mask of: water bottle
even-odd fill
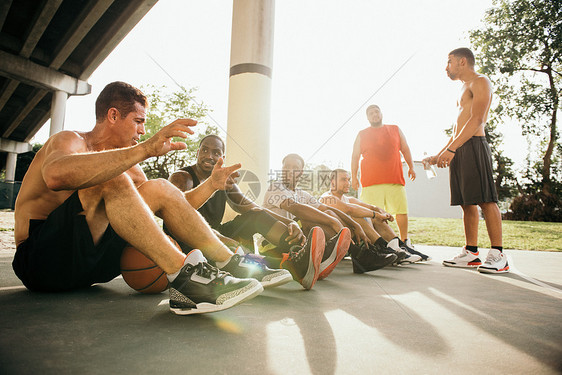
[[[426,173],[427,178],[430,179],[435,178],[436,176],[436,171],[434,167],[434,165],[428,164],[430,163],[424,160],[423,163],[423,166]],[[424,152],[424,159],[427,157],[427,152]]]

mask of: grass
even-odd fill
[[[502,226],[503,230],[503,247],[507,249],[513,249],[547,251],[562,251],[562,223],[535,222],[521,221],[504,221]],[[415,244],[460,247],[464,246],[464,235],[462,219],[424,218],[409,217],[409,230],[410,236]],[[490,246],[484,220],[480,220],[479,229],[479,246],[484,248]],[[7,225],[7,227],[0,227],[0,231],[13,231],[13,225]],[[391,226],[398,234],[398,229],[395,222],[391,222]]]
[[[562,251],[562,223],[535,222],[521,221],[510,221],[504,220],[502,225],[503,233],[503,247],[507,249],[535,250],[544,251]],[[462,219],[422,218],[409,218],[409,235],[415,243],[419,244],[458,247],[464,246],[464,232]],[[490,247],[484,220],[480,220],[479,229],[479,247]],[[395,222],[390,224],[396,232],[397,227]]]

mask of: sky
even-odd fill
[[[358,131],[368,126],[364,109],[370,104],[377,104],[381,107],[384,123],[399,125],[408,141],[414,160],[421,160],[425,152],[435,154],[448,140],[443,130],[452,126],[456,116],[456,101],[462,83],[448,79],[445,69],[448,52],[457,47],[469,46],[467,31],[479,27],[485,11],[492,5],[492,0],[398,0],[394,2],[375,0],[276,0],[275,7],[274,54],[271,93],[271,122],[270,169],[279,168],[284,154],[297,151],[309,163],[349,169],[353,143]],[[106,84],[116,80],[126,81],[138,87],[149,84],[166,85],[171,92],[178,88],[173,80],[186,87],[197,87],[196,98],[213,110],[205,121],[223,130],[227,130],[228,93],[230,58],[230,37],[232,22],[232,0],[160,0],[87,80],[92,86],[92,95],[71,97],[67,103],[65,129],[88,131],[94,126],[94,105],[96,97]],[[525,158],[527,143],[517,125],[501,124],[500,129],[505,135],[504,152],[519,166]],[[32,141],[43,143],[48,137],[48,122]]]

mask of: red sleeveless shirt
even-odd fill
[[[400,150],[400,137],[398,125],[384,125],[378,128],[370,127],[360,131],[360,149],[362,157],[360,166],[361,178],[361,185],[365,187],[377,184],[398,184],[405,185]]]

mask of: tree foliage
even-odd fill
[[[199,103],[194,99],[193,94],[197,90],[194,88],[182,88],[172,93],[163,86],[158,87],[151,85],[142,88],[149,101],[149,105],[146,125],[145,123],[146,134],[141,137],[142,142],[153,135],[161,128],[179,118],[191,118],[198,121],[197,126],[193,128],[195,134],[190,136],[186,139],[177,139],[187,144],[187,149],[179,151],[173,151],[161,156],[150,158],[140,163],[141,166],[149,179],[160,178],[167,178],[176,170],[194,162],[199,142],[205,135],[218,133],[218,129],[206,123],[204,119],[210,111],[206,105]]]
[[[488,10],[484,18],[484,27],[469,32],[471,41],[475,48],[480,71],[490,77],[495,87],[495,93],[500,99],[490,112],[498,119],[511,120],[520,124],[523,135],[535,140],[536,148],[529,151],[539,151],[540,155],[526,171],[531,182],[529,186],[537,186],[540,193],[546,195],[555,194],[559,187],[561,170],[560,163],[562,152],[559,142],[559,131],[557,127],[557,112],[561,109],[562,53],[562,19],[561,0],[494,0],[494,7]]]

